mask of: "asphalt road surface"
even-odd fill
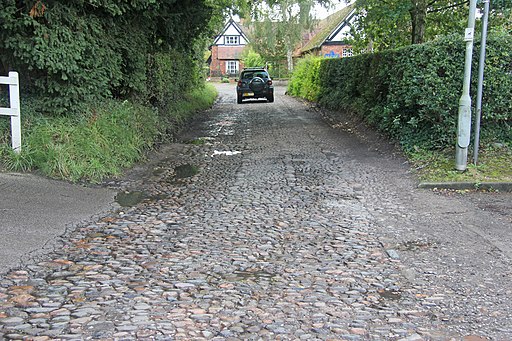
[[[55,181],[29,174],[18,174],[0,173],[0,274],[18,266],[38,254],[44,254],[45,250],[53,248],[52,244],[69,229],[81,222],[112,208],[115,192],[102,188],[88,188],[59,181]]]
[[[60,239],[58,246],[33,262],[0,277],[0,339],[48,339],[261,340],[512,340],[511,195],[499,193],[466,193],[420,190],[405,160],[386,141],[366,130],[341,123],[327,124],[319,111],[304,103],[284,95],[285,88],[277,87],[276,102],[250,101],[237,106],[233,83],[218,85],[220,98],[212,109],[204,113],[176,143],[164,146],[146,162],[127,173],[125,178],[105,183],[110,190],[125,192],[120,201],[124,207],[77,226]]]

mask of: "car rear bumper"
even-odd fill
[[[270,95],[273,95],[275,89],[271,88],[269,89],[265,89],[261,91],[257,92],[252,91],[249,89],[237,90],[237,95],[243,98],[261,98],[266,97]]]

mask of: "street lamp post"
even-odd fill
[[[457,139],[455,161],[455,168],[460,171],[466,170],[467,166],[468,147],[470,143],[471,123],[471,103],[470,90],[471,68],[473,48],[474,32],[476,12],[476,6],[477,0],[470,0],[470,9],[469,13],[468,26],[465,31],[466,51],[465,58],[464,77],[462,95],[459,101]]]

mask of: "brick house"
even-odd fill
[[[302,57],[308,54],[312,54],[325,57],[336,58],[350,57],[353,53],[352,46],[347,43],[350,32],[351,24],[355,17],[355,5],[350,5],[320,21],[316,27],[312,32],[305,35],[303,43],[301,47],[294,52],[294,57]]]
[[[243,66],[241,60],[242,52],[249,41],[241,26],[232,19],[230,19],[226,24],[220,34],[216,36],[212,45],[210,46],[211,54],[207,61],[209,65],[210,73],[210,77],[231,76],[238,75],[239,71]]]

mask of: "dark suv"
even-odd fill
[[[243,99],[252,98],[266,98],[270,102],[274,102],[274,89],[271,78],[266,69],[261,67],[256,68],[246,68],[241,71],[236,90],[237,92],[237,103],[241,104]]]

